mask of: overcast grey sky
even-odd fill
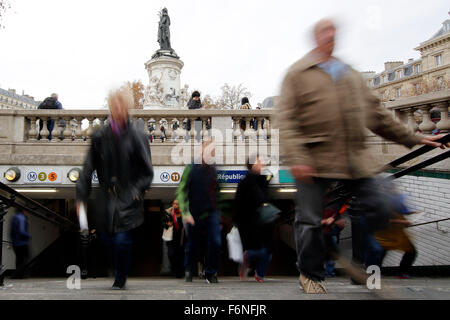
[[[5,28],[0,30],[0,88],[15,88],[19,93],[23,91],[41,101],[52,92],[57,92],[65,109],[82,109],[101,108],[108,90],[128,80],[140,80],[147,86],[148,78],[144,64],[159,47],[157,41],[158,11],[167,6],[171,22],[171,44],[185,65],[181,74],[181,83],[215,97],[219,95],[221,86],[226,82],[232,85],[243,83],[253,95],[250,100],[253,106],[267,97],[278,94],[281,82],[288,67],[312,48],[311,27],[320,18],[328,16],[335,17],[340,26],[336,54],[360,71],[370,70],[380,72],[386,61],[420,58],[420,54],[413,48],[433,35],[447,18],[450,7],[447,1],[430,0],[426,1],[338,1],[318,0],[312,1],[216,0],[125,0],[10,0],[12,8],[6,12],[4,21]]]

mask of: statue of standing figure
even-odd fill
[[[160,17],[158,33],[158,41],[160,45],[161,50],[167,50],[174,51],[171,47],[170,40],[170,18],[168,14],[168,11],[165,7],[160,13]]]

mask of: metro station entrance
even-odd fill
[[[44,248],[29,262],[28,273],[30,277],[66,277],[67,266],[74,265],[82,266],[84,260],[87,264],[88,278],[112,276],[112,267],[109,261],[106,248],[97,233],[93,233],[87,252],[86,258],[83,259],[83,244],[80,238],[80,234],[75,230],[60,230],[54,241]],[[163,242],[162,237],[163,229],[161,220],[164,210],[170,207],[171,199],[149,199],[144,202],[144,224],[133,231],[133,243],[130,276],[139,277],[147,277],[160,276],[164,258]],[[271,202],[283,211],[280,222],[275,231],[275,248],[272,261],[268,271],[268,275],[296,275],[296,254],[292,246],[293,241],[289,242],[286,238],[293,235],[285,231],[290,229],[283,221],[293,217],[293,205],[291,200],[275,199]],[[221,213],[222,235],[221,258],[219,276],[238,276],[238,264],[229,259],[226,236],[232,228],[232,198],[221,201]],[[35,199],[40,203],[77,224],[75,204],[74,199]],[[31,243],[40,241],[41,237],[40,232],[45,233],[45,227],[39,227],[38,219],[33,219],[32,238]],[[96,229],[95,208],[95,200],[88,202],[88,217],[91,229]],[[4,227],[9,228],[8,223]]]

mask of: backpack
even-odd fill
[[[47,97],[43,102],[40,107],[40,109],[57,109],[56,99],[52,97]]]

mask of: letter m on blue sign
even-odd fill
[[[28,180],[31,181],[35,181],[37,178],[37,174],[34,172],[29,172],[27,176]]]

